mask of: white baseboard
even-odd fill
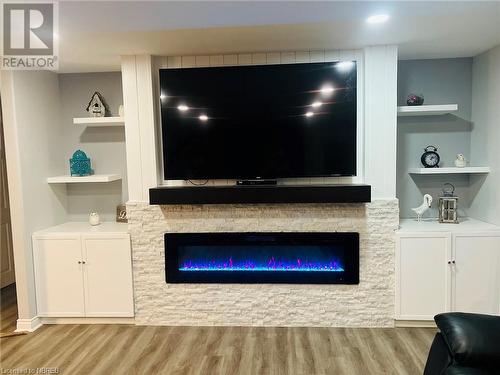
[[[42,324],[135,324],[135,319],[129,317],[125,318],[121,317],[68,317],[41,317],[40,319]]]
[[[35,317],[31,319],[17,319],[17,327],[15,332],[32,332],[39,328],[45,324],[130,324],[135,325],[135,319],[129,317],[125,318],[121,317],[93,317],[89,318],[79,317]]]
[[[35,318],[27,319],[18,319],[17,322],[17,327],[15,331],[16,332],[32,332],[41,327],[43,324],[40,318],[38,317],[33,317]]]
[[[395,327],[412,327],[419,328],[417,327],[428,328],[437,328],[436,323],[432,320],[395,320]]]

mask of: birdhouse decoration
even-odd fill
[[[109,114],[109,110],[105,101],[101,94],[98,92],[94,92],[90,101],[87,106],[86,111],[89,113],[90,117],[104,117],[108,115]]]
[[[443,193],[441,197],[439,197],[438,210],[439,208],[439,223],[459,223],[458,218],[458,197],[454,195],[455,187],[449,183],[444,184],[442,189]]]
[[[93,174],[93,170],[91,168],[91,163],[90,158],[88,158],[86,154],[81,150],[76,150],[70,160],[70,172],[71,176],[88,176]]]

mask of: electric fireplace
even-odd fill
[[[165,233],[166,283],[280,283],[303,284],[359,284],[359,234],[342,232],[322,233],[313,232],[303,233],[274,233],[261,232],[257,233]]]

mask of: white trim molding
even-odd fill
[[[0,84],[3,118],[3,125],[7,170],[13,249],[16,284],[17,306],[19,321],[23,322],[22,327],[28,326],[24,324],[36,318],[36,302],[31,245],[26,234],[28,232],[24,207],[23,186],[21,163],[21,150],[19,146],[19,129],[16,108],[15,77],[15,71],[0,71]]]
[[[18,319],[17,322],[17,327],[15,331],[16,332],[32,332],[36,330],[42,326],[43,324],[40,317],[35,317],[31,319]]]
[[[135,325],[135,318],[127,317],[71,317],[60,317],[58,318],[54,317],[41,317],[40,320],[42,324],[98,324],[118,324]]]
[[[42,326],[48,324],[114,324],[135,325],[135,318],[131,317],[89,317],[91,318],[83,317],[38,317],[38,316],[31,319],[17,319],[17,327],[15,332],[33,332]]]

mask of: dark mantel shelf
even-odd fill
[[[296,203],[365,203],[371,201],[371,186],[362,184],[336,185],[298,185],[238,186],[234,185],[216,186],[199,186],[159,187],[150,189],[150,204],[159,205],[222,204]]]

